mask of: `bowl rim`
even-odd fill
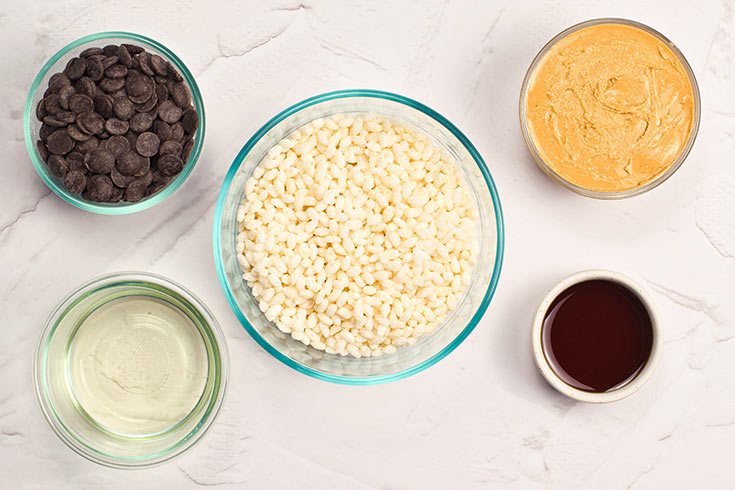
[[[452,123],[436,111],[417,101],[401,95],[385,91],[369,89],[348,89],[323,93],[303,100],[281,111],[262,126],[245,144],[235,158],[224,179],[216,205],[213,232],[213,248],[215,263],[220,283],[233,312],[250,336],[265,350],[278,360],[295,370],[314,378],[339,384],[350,385],[373,385],[403,379],[424,370],[440,361],[459,346],[475,328],[483,316],[496,290],[502,266],[504,250],[504,225],[501,205],[496,187],[484,160],[469,139]],[[239,308],[226,277],[222,257],[221,228],[225,201],[235,175],[243,160],[264,135],[286,118],[310,106],[328,101],[354,97],[362,97],[382,99],[402,104],[419,111],[433,119],[453,134],[469,153],[482,174],[491,196],[495,215],[496,229],[496,253],[493,273],[487,290],[478,308],[466,326],[450,343],[431,357],[413,366],[391,374],[366,377],[347,377],[319,371],[306,366],[290,358],[269,344],[253,327]]]
[[[534,360],[539,371],[547,382],[555,389],[561,393],[576,400],[591,403],[607,403],[617,401],[630,396],[650,380],[659,362],[663,345],[663,329],[661,316],[652,298],[640,284],[628,276],[611,270],[601,269],[590,269],[581,271],[566,277],[549,289],[540,303],[533,319],[531,333],[531,346]],[[553,369],[543,349],[542,336],[543,322],[550,305],[561,293],[573,285],[591,280],[597,279],[610,281],[623,286],[639,298],[645,307],[650,317],[653,334],[653,340],[650,355],[643,367],[631,380],[621,386],[610,391],[600,393],[578,389],[570,385],[561,379]]]
[[[519,120],[524,141],[536,165],[550,178],[555,182],[565,188],[586,197],[602,200],[617,200],[633,197],[644,193],[658,186],[667,180],[679,169],[686,159],[694,146],[699,130],[701,119],[701,96],[698,83],[694,72],[685,56],[673,42],[657,30],[643,23],[624,18],[612,17],[604,17],[583,21],[564,29],[549,40],[539,51],[533,59],[526,72],[521,87],[519,99]],[[682,65],[692,88],[694,111],[691,129],[686,143],[674,162],[662,173],[650,181],[641,186],[621,191],[596,191],[578,185],[562,177],[545,162],[530,134],[526,116],[526,105],[528,89],[530,83],[536,70],[546,55],[557,43],[573,33],[589,27],[607,24],[613,24],[636,28],[653,36],[667,46]]]
[[[207,433],[217,420],[227,394],[229,382],[229,351],[225,336],[214,314],[200,298],[184,286],[161,275],[139,271],[122,271],[107,274],[90,279],[77,286],[56,305],[49,315],[39,336],[33,362],[33,380],[35,396],[44,418],[61,441],[76,453],[88,460],[106,467],[122,469],[132,469],[154,467],[175,459],[192,449]],[[96,291],[117,283],[140,283],[146,282],[165,289],[166,293],[181,296],[201,315],[216,350],[215,355],[219,378],[215,382],[208,408],[204,412],[200,421],[194,428],[170,446],[164,449],[142,457],[117,457],[89,447],[78,440],[57,415],[56,410],[47,395],[47,380],[45,372],[46,359],[45,352],[49,342],[55,331],[59,320],[77,301]],[[192,411],[182,421],[176,424],[172,428],[179,426],[181,422],[194,416]],[[206,394],[205,390],[200,396],[199,404]],[[205,347],[208,352],[212,351],[205,341]]]
[[[39,71],[32,83],[26,100],[23,118],[24,136],[27,152],[36,171],[50,190],[67,202],[82,210],[105,215],[120,215],[138,212],[149,208],[161,202],[175,192],[190,175],[200,156],[204,141],[206,121],[202,94],[192,74],[183,62],[168,48],[156,40],[136,33],[121,31],[105,31],[84,36],[66,45],[49,58]],[[34,95],[44,88],[41,85],[42,80],[57,61],[74,49],[86,43],[105,40],[106,39],[122,39],[140,43],[147,47],[152,47],[159,51],[170,61],[183,77],[192,94],[192,101],[199,118],[199,125],[194,140],[192,151],[182,171],[163,189],[151,196],[135,203],[98,203],[84,200],[79,196],[70,194],[50,176],[46,165],[37,153],[36,146],[37,135],[31,134],[31,120],[35,118]]]

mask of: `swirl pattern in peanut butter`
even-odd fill
[[[695,109],[692,84],[682,63],[668,46],[655,36],[636,27],[618,24],[602,24],[584,28],[570,34],[558,42],[545,54],[532,75],[528,86],[526,115],[529,132],[542,159],[562,178],[583,188],[603,192],[618,192],[640,187],[660,176],[675,162],[687,144],[693,125]]]

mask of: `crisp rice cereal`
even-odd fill
[[[327,353],[365,357],[392,353],[431,332],[457,304],[469,282],[477,248],[474,204],[456,168],[424,134],[381,117],[344,114],[310,122],[272,148],[247,181],[244,199],[237,212],[237,254],[243,275],[266,318],[295,339]]]

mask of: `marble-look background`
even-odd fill
[[[530,488],[572,489],[731,488],[735,486],[735,116],[735,6],[734,0],[515,1],[451,0],[377,2],[329,0],[224,1],[0,1],[0,140],[3,144],[0,185],[0,488],[127,489],[216,487],[259,489],[362,489],[399,490]],[[395,91],[427,103],[457,124],[484,155],[498,186],[506,217],[507,243],[504,269],[497,292],[480,326],[456,352],[430,370],[396,383],[370,387],[344,387],[313,380],[278,363],[255,344],[238,323],[224,299],[214,271],[211,232],[215,199],[226,170],[245,140],[276,112],[306,97],[329,90],[359,87]],[[41,416],[32,391],[31,365],[37,337],[49,311],[73,286],[103,273],[129,269],[159,272],[193,289],[215,311],[227,336],[232,359],[230,391],[217,425],[198,447],[175,462],[150,470],[126,472],[99,467],[77,456],[58,440]],[[151,36],[173,49],[194,72],[205,98],[208,137],[200,161],[189,179],[169,200],[141,214],[111,218],[82,212],[52,195],[32,169],[22,138],[22,110],[30,83],[42,64],[62,46],[84,34],[106,30],[127,30]],[[524,147],[516,115],[520,84],[530,60],[549,38],[573,23],[600,16],[628,17],[647,23],[671,38],[687,56],[698,78],[704,103],[699,138],[686,163],[667,183],[648,194],[622,202],[599,202],[574,195],[551,182],[536,168]],[[537,373],[529,350],[531,317],[545,290],[562,277],[583,268],[612,268],[640,279],[650,289],[665,319],[665,344],[659,369],[648,385],[633,397],[604,407],[576,403],[554,392]]]

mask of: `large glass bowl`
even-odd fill
[[[285,110],[266,123],[245,145],[236,157],[225,178],[216,207],[213,243],[216,267],[223,290],[235,314],[249,334],[268,352],[287,365],[312,377],[337,383],[357,385],[373,384],[405,378],[434,364],[449,354],[470,334],[482,317],[496,288],[501,269],[504,243],[504,233],[501,206],[490,172],[476,149],[454,125],[438,113],[418,102],[392,93],[369,90],[347,90],[323,94],[305,100]],[[402,124],[414,127],[428,136],[454,161],[467,184],[477,208],[477,222],[478,253],[470,284],[457,306],[432,333],[421,338],[413,345],[398,349],[395,353],[369,358],[359,358],[329,354],[298,342],[282,332],[263,315],[245,280],[236,257],[237,209],[243,199],[245,183],[271,147],[300,127],[315,119],[343,113],[378,114]]]
[[[109,274],[87,282],[69,294],[52,312],[40,337],[34,364],[34,386],[43,414],[54,431],[66,445],[82,456],[101,465],[119,468],[137,468],[158,465],[180,455],[198,443],[211,426],[219,412],[226,392],[229,365],[226,341],[217,321],[205,305],[187,289],[161,276],[139,272]],[[207,369],[203,392],[192,394],[199,399],[189,413],[173,425],[155,433],[130,435],[113,431],[98,422],[86,412],[75,391],[72,354],[76,337],[83,322],[94,312],[109,302],[132,297],[146,297],[167,305],[184,316],[200,336]],[[146,404],[156,403],[154,391],[138,394]]]
[[[102,32],[83,37],[62,48],[47,61],[33,81],[25,106],[23,123],[26,146],[31,162],[44,183],[56,194],[69,203],[83,210],[101,214],[114,215],[134,213],[151,207],[167,198],[187,179],[197,161],[202,149],[205,131],[205,117],[202,96],[192,74],[179,58],[165,46],[154,40],[141,35],[127,32]],[[88,48],[123,43],[133,44],[143,47],[150,53],[159,55],[171,63],[182,76],[192,96],[192,101],[199,118],[199,125],[194,138],[194,146],[182,171],[163,189],[135,203],[123,201],[116,203],[101,203],[84,200],[80,195],[70,194],[65,188],[62,181],[51,174],[46,164],[41,157],[36,146],[41,124],[36,117],[36,106],[43,97],[51,75],[63,71],[69,60]]]

